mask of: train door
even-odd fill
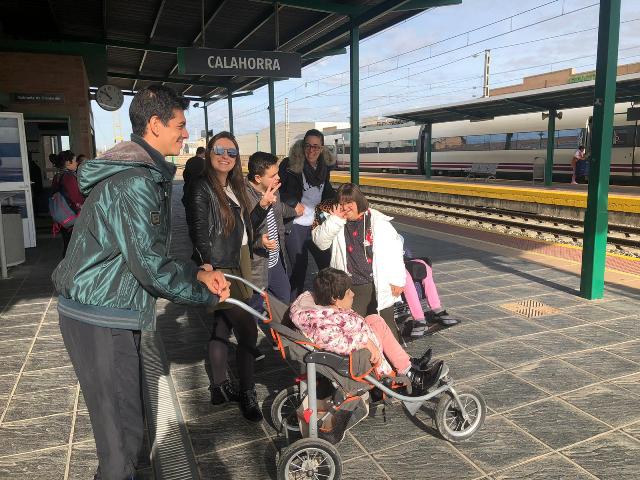
[[[417,141],[417,159],[416,157],[417,165],[417,170],[420,175],[425,175],[426,153],[426,145],[427,147],[426,138],[427,132],[426,125],[422,125],[420,128]]]

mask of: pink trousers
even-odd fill
[[[404,374],[408,371],[411,365],[409,356],[398,342],[393,333],[385,321],[380,315],[373,314],[365,317],[365,321],[372,330],[382,347],[382,352],[393,368],[399,373]]]
[[[413,280],[407,270],[406,273],[406,282],[404,291],[404,295],[409,307],[412,317],[416,320],[424,320],[425,316],[420,303],[420,299]],[[437,310],[441,308],[441,305],[437,290],[433,278],[432,269],[426,262],[417,259],[413,259],[412,262],[422,263],[427,269],[427,277],[421,282],[429,305],[432,310]]]

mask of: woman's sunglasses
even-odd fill
[[[226,152],[228,156],[234,158],[238,156],[238,150],[235,148],[225,148],[221,146],[213,146],[212,152],[216,155],[220,155],[218,156],[224,155],[225,151]]]

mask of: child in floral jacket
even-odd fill
[[[290,318],[294,325],[315,344],[322,349],[335,353],[345,355],[362,348],[368,349],[371,353],[371,361],[379,375],[388,375],[394,370],[400,374],[408,376],[412,380],[413,395],[420,395],[427,391],[439,379],[442,368],[442,361],[431,363],[431,352],[430,348],[420,359],[411,359],[398,342],[382,317],[374,314],[364,318],[351,309],[354,294],[351,290],[351,279],[345,272],[332,268],[325,268],[318,273],[313,284],[313,292],[304,292],[293,303],[290,308]]]

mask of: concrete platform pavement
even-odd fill
[[[491,411],[484,428],[466,444],[453,445],[439,438],[426,410],[419,415],[420,422],[407,417],[398,405],[386,409],[386,422],[379,412],[349,432],[340,447],[346,479],[414,479],[418,478],[499,479],[635,479],[640,468],[640,342],[639,291],[629,285],[609,285],[604,299],[590,302],[575,296],[579,281],[577,274],[539,262],[508,247],[485,248],[485,243],[443,234],[397,224],[416,255],[431,255],[441,298],[448,310],[463,320],[462,324],[431,337],[424,337],[408,344],[409,353],[419,354],[429,346],[450,365],[452,377],[482,391]],[[58,331],[54,297],[48,278],[61,247],[56,241],[40,238],[38,248],[29,252],[28,264],[11,270],[12,279],[0,282],[0,412],[0,478],[90,478],[97,464],[86,410]],[[166,355],[165,368],[177,393],[177,404],[188,431],[187,453],[194,459],[200,479],[275,479],[275,457],[282,442],[266,421],[257,426],[244,421],[236,406],[214,407],[209,403],[208,378],[205,367],[206,347],[210,323],[205,311],[159,302],[159,332]],[[257,365],[258,393],[265,408],[278,390],[291,384],[293,375],[262,336],[261,347],[268,357]],[[174,198],[173,254],[185,258],[191,255],[178,193]],[[506,306],[524,299],[534,299],[549,308],[544,316],[528,317],[512,313]],[[153,476],[148,461],[142,471],[146,479]]]

